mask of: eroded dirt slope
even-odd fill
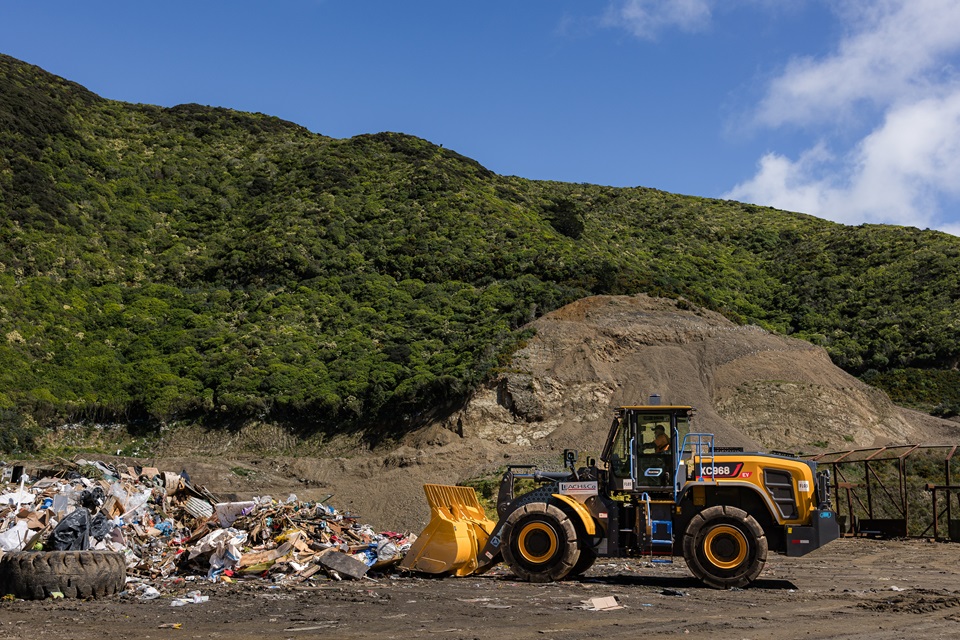
[[[651,393],[659,393],[666,403],[695,405],[698,429],[716,433],[718,444],[758,449],[803,450],[869,447],[894,442],[937,441],[953,437],[958,424],[924,418],[894,406],[883,393],[868,386],[833,365],[825,351],[806,342],[779,336],[753,326],[738,326],[718,314],[703,310],[681,309],[673,300],[621,296],[585,298],[536,321],[537,335],[513,360],[511,372],[502,376],[497,386],[477,395],[462,418],[466,435],[523,445],[542,440],[576,439],[589,446],[600,441],[608,426],[611,406],[643,402]]]

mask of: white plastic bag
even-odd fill
[[[0,535],[0,547],[4,551],[22,551],[27,538],[30,534],[25,520],[18,520],[16,524]]]

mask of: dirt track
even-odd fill
[[[395,575],[359,582],[322,580],[309,587],[276,587],[260,580],[226,585],[183,583],[180,593],[199,588],[210,601],[172,608],[173,589],[159,599],[143,602],[125,597],[99,601],[0,602],[0,640],[55,638],[59,640],[190,638],[397,638],[430,637],[456,639],[585,638],[677,636],[687,638],[956,638],[960,630],[960,545],[922,541],[879,541],[845,538],[803,559],[771,558],[759,583],[747,590],[719,591],[705,588],[689,577],[681,560],[671,566],[638,561],[599,562],[582,581],[536,585],[516,582],[504,569],[473,578],[426,579]],[[585,611],[582,601],[615,595],[624,608],[611,611]]]

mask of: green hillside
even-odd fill
[[[35,67],[0,54],[0,337],[0,419],[8,429],[0,447],[18,447],[16,426],[82,420],[165,421],[184,418],[231,423],[261,417],[305,431],[374,427],[375,432],[404,430],[456,401],[490,374],[526,336],[521,326],[538,315],[590,293],[647,293],[685,298],[737,319],[825,345],[839,366],[880,381],[900,370],[935,372],[940,405],[960,389],[960,238],[929,231],[883,226],[846,227],[807,216],[739,203],[676,195],[650,189],[542,182],[495,175],[469,158],[408,135],[390,132],[335,140],[270,116],[192,105],[163,108],[110,101]]]

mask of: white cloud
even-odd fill
[[[751,179],[736,186],[725,197],[732,199],[768,204],[779,208],[810,213],[847,224],[866,222],[935,227],[955,234],[960,226],[938,223],[939,197],[955,198],[960,196],[960,89],[947,97],[925,99],[889,111],[883,123],[844,157],[838,158],[829,153],[824,143],[819,143],[794,161],[775,153],[768,153],[760,160],[758,172]]]
[[[771,128],[797,127],[814,137],[808,149],[793,159],[773,150],[759,159],[757,174],[735,186],[724,197],[806,212],[848,224],[868,222],[934,227],[957,235],[960,224],[944,220],[941,209],[946,201],[960,208],[960,71],[954,68],[960,48],[960,0],[846,0],[829,3],[845,33],[828,55],[792,59],[769,85],[753,114],[754,125]],[[771,10],[784,7],[775,0],[613,0],[604,19],[605,26],[625,29],[638,38],[651,39],[670,29],[694,32],[709,27],[715,11],[749,4]],[[852,131],[869,131],[859,140],[848,142]]]
[[[960,3],[955,0],[887,0],[882,2],[860,1],[845,3],[843,17],[854,31],[838,46],[836,53],[823,59],[799,58],[790,63],[783,74],[773,82],[756,116],[761,124],[776,126],[788,123],[808,124],[836,118],[863,102],[881,105],[896,103],[906,95],[936,91],[941,82],[950,81],[954,73],[943,57],[960,49]]]
[[[946,223],[939,226],[937,230],[956,236],[960,237],[960,223]]]
[[[944,222],[940,210],[942,201],[960,202],[960,80],[951,65],[960,49],[960,3],[956,0],[848,0],[840,17],[847,23],[848,34],[828,57],[796,59],[772,82],[755,115],[757,124],[772,127],[801,124],[821,139],[795,161],[771,151],[761,159],[756,175],[733,188],[725,197],[810,213],[844,223],[877,222],[937,228],[956,234],[960,224]],[[828,132],[840,130],[853,119],[872,131],[848,149],[831,152],[825,140]]]
[[[654,40],[663,32],[672,29],[688,32],[696,32],[708,29],[711,25],[715,12],[728,11],[743,5],[759,6],[770,11],[790,10],[807,0],[615,0],[610,0],[606,11],[599,23],[604,27],[624,29],[640,39]]]
[[[761,203],[791,211],[808,212],[823,210],[834,189],[829,181],[815,177],[814,173],[820,165],[828,160],[829,156],[824,146],[820,145],[808,151],[796,162],[774,152],[767,153],[760,159],[758,171],[753,178],[736,186],[723,197],[729,199]]]
[[[669,28],[678,28],[684,31],[696,31],[704,28],[710,23],[713,0],[616,0],[608,9],[603,21],[604,26],[625,28],[635,36],[646,39],[653,39],[663,30]]]

